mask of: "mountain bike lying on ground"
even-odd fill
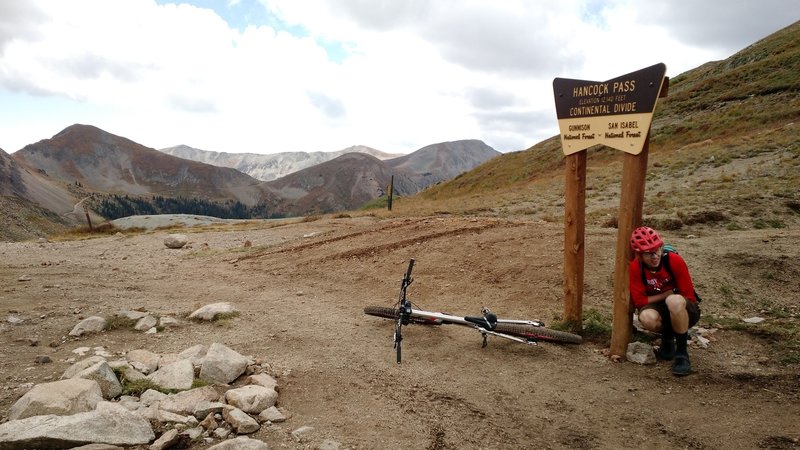
[[[413,281],[411,275],[415,261],[411,259],[402,282],[399,300],[393,307],[375,306],[368,306],[364,308],[365,314],[395,320],[394,345],[397,356],[397,364],[401,363],[402,326],[411,324],[432,325],[454,324],[472,328],[481,333],[483,340],[482,347],[486,347],[488,335],[495,336],[530,345],[535,345],[539,340],[557,343],[580,344],[582,340],[581,336],[561,331],[545,328],[544,323],[537,320],[520,320],[500,319],[486,307],[482,307],[482,316],[457,316],[445,313],[427,311],[415,308],[411,301],[407,297],[407,289]]]

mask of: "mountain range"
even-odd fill
[[[259,180],[266,181],[274,180],[303,169],[323,163],[348,153],[362,153],[371,155],[381,160],[391,159],[404,155],[385,153],[367,146],[359,145],[349,147],[342,150],[330,152],[284,152],[272,154],[230,153],[202,150],[184,145],[177,146],[160,149],[161,152],[184,159],[205,163],[217,166],[234,168]]]
[[[500,154],[481,141],[472,140],[434,144],[400,157],[361,146],[353,147],[328,155],[317,152],[309,154],[285,153],[273,159],[268,155],[246,155],[237,159],[233,154],[206,152],[184,146],[161,152],[89,125],[75,124],[52,137],[27,146],[11,155],[3,152],[0,185],[3,195],[31,203],[59,215],[79,209],[75,205],[83,198],[91,208],[110,219],[122,214],[153,212],[187,212],[163,209],[165,204],[184,208],[190,202],[193,212],[215,214],[222,208],[228,210],[232,217],[280,217],[332,212],[357,208],[369,201],[386,193],[393,175],[395,194],[411,195],[434,183],[451,178]],[[289,174],[269,181],[257,179],[234,168],[214,165],[174,156],[168,152],[181,153],[199,159],[247,166],[264,176],[269,176],[266,167],[273,166],[274,172]],[[83,214],[72,214],[61,221],[81,221]],[[281,161],[289,161],[288,168],[280,167]],[[324,162],[297,169],[318,160]],[[179,202],[165,200],[178,197]]]

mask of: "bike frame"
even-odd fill
[[[496,332],[487,327],[489,326],[488,322],[486,327],[481,326],[473,321],[469,321],[466,317],[450,315],[450,314],[421,310],[412,308],[409,316],[413,318],[422,319],[443,324],[454,324],[468,327],[477,330],[484,335],[491,335],[530,345],[536,345],[536,341],[528,340],[502,333]],[[537,326],[544,326],[541,322],[537,321],[523,320],[497,319],[495,323],[510,324],[515,324]],[[474,319],[481,319],[486,320],[484,315],[484,318],[471,318]],[[488,309],[484,308],[487,313]],[[484,340],[484,346],[486,345]]]
[[[413,281],[411,274],[415,261],[411,259],[405,275],[401,283],[400,297],[398,301],[399,313],[396,323],[394,337],[394,346],[397,352],[397,364],[401,363],[402,326],[413,323],[412,318],[435,324],[453,324],[468,327],[480,332],[483,338],[482,348],[487,346],[487,335],[495,336],[529,345],[537,345],[536,339],[525,339],[520,337],[494,331],[495,326],[499,323],[503,324],[528,325],[539,327],[544,327],[543,323],[539,321],[525,320],[499,319],[485,307],[482,309],[483,317],[458,316],[439,312],[427,311],[413,308],[411,302],[407,297],[407,288]]]

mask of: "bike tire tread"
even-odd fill
[[[525,338],[531,338],[544,341],[571,344],[582,344],[582,337],[578,335],[570,333],[537,326],[520,324],[501,324],[499,323],[494,331],[513,335]]]

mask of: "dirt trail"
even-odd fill
[[[281,386],[279,405],[292,415],[286,423],[264,428],[254,435],[278,449],[297,446],[287,433],[303,425],[314,426],[311,448],[330,438],[349,448],[746,448],[797,448],[800,384],[797,366],[783,367],[767,340],[736,331],[718,330],[708,349],[692,349],[694,375],[674,379],[666,363],[649,366],[612,362],[603,354],[604,344],[525,346],[491,337],[487,348],[481,348],[481,336],[463,328],[410,326],[405,332],[403,364],[395,364],[390,322],[363,315],[363,306],[393,304],[409,257],[417,260],[409,297],[422,308],[476,315],[484,304],[502,315],[553,321],[562,312],[563,225],[536,221],[451,217],[376,219],[366,217],[318,220],[258,230],[190,233],[191,248],[170,251],[163,246],[164,232],[72,242],[0,244],[0,296],[4,321],[0,328],[0,416],[25,392],[25,384],[57,379],[68,366],[74,348],[104,346],[113,353],[142,348],[161,353],[176,352],[199,343],[223,342],[241,353],[269,362]],[[790,230],[739,232],[722,236],[701,231],[668,236],[686,257],[705,299],[703,316],[750,316],[768,300],[782,299],[790,309],[798,306],[789,286],[761,293],[769,279],[758,272],[771,269],[772,281],[798,276],[798,232]],[[151,336],[123,329],[75,340],[63,338],[82,316],[110,316],[120,308],[144,308],[162,314],[185,314],[206,303],[232,301],[243,314],[223,324],[188,324]],[[616,229],[589,228],[584,310],[610,311]],[[721,286],[732,287],[735,308],[722,307]],[[52,364],[33,364],[39,354],[52,356]],[[11,326],[4,318],[12,315],[25,321]],[[39,347],[28,346],[27,338],[39,339]]]

